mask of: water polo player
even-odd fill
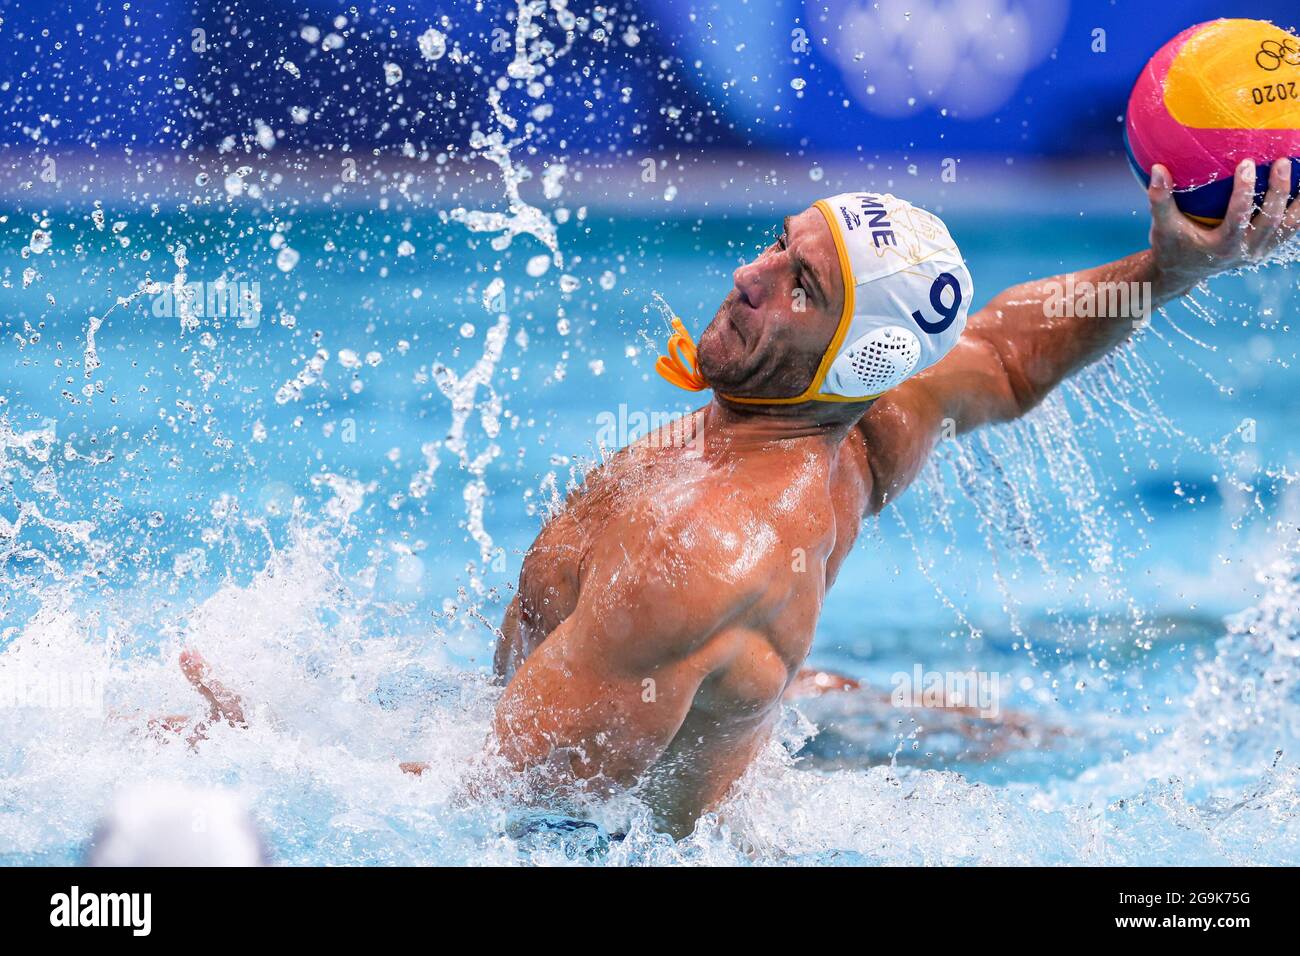
[[[650,434],[592,472],[561,513],[544,527],[525,559],[517,595],[506,614],[496,664],[508,685],[498,707],[492,747],[514,767],[607,785],[638,786],[670,832],[688,833],[700,813],[720,801],[769,737],[781,700],[809,652],[822,603],[866,516],[880,511],[911,483],[940,437],[1021,416],[1066,378],[1126,340],[1144,316],[1112,313],[1108,284],[1144,283],[1154,307],[1179,296],[1217,272],[1267,259],[1300,225],[1300,202],[1288,207],[1290,162],[1279,161],[1262,207],[1252,220],[1255,166],[1241,165],[1226,220],[1213,230],[1194,223],[1178,212],[1165,168],[1157,166],[1149,193],[1153,219],[1148,250],[1074,275],[1011,287],[968,318],[973,286],[957,246],[939,218],[891,196],[842,194],[786,219],[775,242],[734,273],[734,285],[694,349],[679,330],[659,368],[678,385],[715,392],[678,435]],[[1064,288],[1094,299],[1089,308],[1061,308],[1050,300]]]
[[[593,471],[539,535],[525,558],[516,595],[506,613],[495,661],[505,685],[488,748],[493,763],[523,773],[546,793],[634,788],[673,835],[688,833],[701,813],[718,804],[764,746],[810,648],[823,602],[866,517],[883,509],[912,482],[940,438],[1023,415],[1063,380],[1125,341],[1146,316],[1139,310],[1117,308],[1104,289],[1135,284],[1149,294],[1122,301],[1159,307],[1216,273],[1267,260],[1300,227],[1300,204],[1288,205],[1290,162],[1276,161],[1262,208],[1254,210],[1255,165],[1239,166],[1227,215],[1217,228],[1196,224],[1177,210],[1167,169],[1152,172],[1150,248],[1104,266],[1008,289],[972,314],[973,285],[958,247],[940,218],[889,195],[839,194],[784,220],[777,238],[752,261],[735,270],[733,286],[695,348],[680,322],[658,367],[666,378],[685,389],[714,389],[711,401],[680,424],[634,442]],[[210,718],[243,723],[241,703],[190,653],[183,667],[210,705]],[[871,582],[850,582],[864,592],[862,627],[870,627]]]

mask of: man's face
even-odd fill
[[[783,221],[778,237],[752,261],[734,270],[733,286],[698,343],[699,368],[711,387],[724,394],[754,397],[791,397],[808,387],[837,327],[844,303],[843,280],[833,237],[821,212],[812,207]]]

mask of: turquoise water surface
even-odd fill
[[[870,523],[827,602],[811,661],[887,689],[895,672],[975,670],[999,675],[1010,722],[993,725],[903,713],[863,692],[792,707],[781,739],[724,813],[678,844],[655,832],[634,800],[589,809],[605,830],[630,836],[594,849],[570,836],[512,838],[519,807],[458,797],[458,776],[483,739],[495,692],[486,679],[492,635],[545,510],[593,459],[613,423],[692,407],[651,371],[666,324],[652,302],[658,292],[698,333],[728,288],[732,268],[766,242],[775,222],[747,213],[649,218],[593,210],[560,232],[574,291],[527,273],[540,248],[525,238],[491,256],[458,225],[421,211],[296,210],[291,226],[237,207],[202,214],[109,208],[101,230],[87,206],[50,210],[43,228],[27,208],[12,208],[3,231],[0,554],[5,562],[0,662],[108,674],[102,707],[94,712],[0,709],[0,860],[68,863],[90,832],[106,791],[126,781],[166,775],[246,792],[278,860],[294,863],[413,862],[1300,862],[1295,760],[1294,497],[1286,477],[1298,449],[1293,268],[1223,278],[1157,318],[1132,349],[1078,379],[1025,422],[941,446],[935,465],[893,511]],[[1117,258],[1144,245],[1146,222],[1128,213],[998,219],[955,210],[945,216],[969,260],[980,303],[1011,283]],[[181,643],[199,646],[251,705],[249,731],[220,730],[195,750],[141,732],[149,714],[194,712],[197,704],[172,663]],[[182,270],[189,282],[257,282],[260,316],[181,319],[149,292],[105,312],[149,277],[168,284]],[[458,446],[445,368],[462,380],[497,334],[502,354],[474,396]],[[432,771],[416,781],[395,770],[397,759],[427,759]],[[51,233],[49,250],[24,256],[36,227]],[[86,357],[92,315],[98,366]]]

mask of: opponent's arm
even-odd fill
[[[1178,297],[1217,273],[1267,259],[1300,228],[1300,201],[1288,206],[1290,161],[1276,161],[1265,202],[1252,222],[1255,165],[1248,163],[1239,168],[1224,223],[1211,229],[1187,219],[1176,207],[1167,170],[1155,166],[1149,193],[1152,217],[1151,248],[1112,263],[1074,274],[1031,282],[1006,290],[972,316],[959,343],[940,363],[884,395],[858,424],[867,445],[874,481],[873,507],[880,508],[910,484],[941,434],[965,432],[984,424],[1017,418],[1036,406],[1053,388],[1127,339],[1142,317],[1132,313],[1133,297],[1108,294],[1120,284],[1148,283],[1152,309]],[[1128,303],[1128,314],[1115,314],[1114,305]]]

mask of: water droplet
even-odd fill
[[[434,28],[430,28],[418,38],[418,44],[422,55],[427,61],[438,61],[446,52],[446,38],[444,34]]]

